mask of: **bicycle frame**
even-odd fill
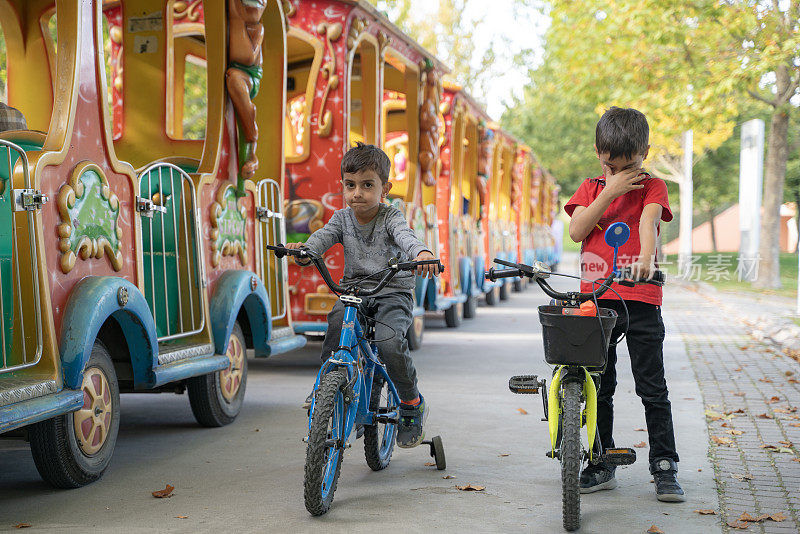
[[[314,386],[315,394],[323,376],[339,367],[347,369],[348,391],[345,396],[351,391],[353,396],[347,404],[347,412],[344,418],[344,426],[339,438],[346,442],[356,425],[374,425],[377,414],[369,410],[369,405],[375,373],[382,377],[388,385],[390,395],[394,397],[397,407],[400,403],[399,395],[384,366],[377,358],[377,350],[364,337],[363,329],[357,319],[357,309],[362,299],[344,294],[340,299],[345,305],[345,310],[339,344],[340,349],[328,358],[318,372]],[[309,412],[308,427],[310,432],[315,406],[315,395],[312,395],[312,406]],[[380,415],[396,420],[400,414],[396,411]],[[359,358],[359,350],[364,359]],[[349,346],[349,351],[343,348]]]
[[[567,380],[577,380],[582,381],[585,400],[584,409],[582,413],[581,426],[586,426],[590,460],[592,462],[597,428],[597,388],[590,372],[585,367],[577,366],[562,366],[557,367],[552,379],[548,393],[548,422],[552,451],[555,455],[558,435],[558,428],[561,412],[561,396],[560,391],[562,383]],[[557,416],[550,418],[550,413]],[[583,377],[579,376],[582,369]]]

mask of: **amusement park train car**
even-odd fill
[[[388,201],[402,210],[415,232],[434,252],[439,249],[439,234],[436,223],[436,189],[442,119],[439,110],[442,74],[448,69],[363,0],[298,0],[288,13],[286,135],[285,145],[287,184],[286,224],[288,241],[303,241],[326,222],[335,210],[343,206],[340,165],[344,152],[358,141],[382,146],[392,161],[390,180],[393,185]],[[291,265],[289,282],[295,331],[308,335],[324,334],[327,326],[325,317],[336,301],[313,268]],[[410,346],[415,350],[420,345],[424,327],[423,314],[426,309],[459,314],[465,296],[448,294],[446,285],[438,281],[418,278],[416,294],[415,319],[407,334]],[[341,246],[336,246],[326,253],[326,262],[333,275],[341,275],[344,263]],[[447,312],[452,306],[459,306],[454,312]]]
[[[203,426],[222,426],[233,421],[242,406],[247,378],[246,347],[262,357],[302,346],[306,339],[293,333],[286,283],[286,266],[267,253],[263,245],[283,241],[283,154],[281,150],[285,97],[284,2],[148,0],[95,1],[1,0],[0,20],[7,50],[7,102],[25,115],[29,129],[0,132],[0,434],[28,436],[36,465],[44,479],[59,487],[76,487],[98,479],[109,464],[120,424],[119,393],[137,391],[187,392],[195,418]]]

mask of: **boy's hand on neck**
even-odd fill
[[[644,171],[639,167],[621,171],[616,174],[612,174],[609,166],[602,165],[606,184],[601,194],[612,200],[617,198],[631,191],[644,188],[644,185],[635,184],[640,180],[639,175]]]

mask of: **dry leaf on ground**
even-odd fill
[[[175,518],[180,519],[187,519],[190,517],[188,516],[175,516]]]
[[[712,435],[710,439],[714,443],[718,445],[730,445],[734,442],[729,438],[726,438]]]
[[[790,423],[789,426],[794,427],[800,427],[800,422],[798,423]]]
[[[736,372],[740,372],[742,371],[742,367],[738,367],[732,370]]]
[[[452,475],[446,475],[441,478],[445,479],[455,479],[456,477]]]
[[[786,375],[784,376],[790,377],[794,375],[794,372],[790,371],[786,371],[784,374]]]
[[[461,486],[457,485],[455,486],[458,490],[463,491],[483,491],[485,490],[485,486],[481,486],[477,485],[467,484],[468,485]]]
[[[751,522],[758,522],[758,519],[757,519],[746,512],[744,512],[739,516],[738,521]]]
[[[734,410],[729,410],[725,412],[725,415],[740,414],[745,414],[746,412],[741,408]]]
[[[728,433],[728,434],[736,436],[736,435],[740,435],[744,434],[744,432],[739,430],[734,429],[730,429],[725,432]]]
[[[511,455],[507,453],[506,453],[502,453],[497,456],[502,457],[507,457]]]
[[[653,524],[646,532],[648,534],[665,534],[663,530],[660,529],[660,528]]]
[[[711,410],[706,410],[705,413],[706,417],[711,421],[716,421],[720,420],[724,418],[723,414],[721,414],[715,411]]]
[[[772,383],[772,380],[768,378],[759,378],[759,381],[765,383]]]
[[[775,403],[780,402],[781,398],[777,396],[773,396],[766,402],[769,403]]]
[[[520,414],[525,415],[529,414],[528,413],[525,409],[521,408],[518,408],[517,410]]]
[[[427,462],[423,465],[426,466],[435,466],[437,465],[433,462]]]
[[[167,484],[165,490],[152,491],[152,495],[157,498],[167,498],[171,497],[174,489],[174,486]]]
[[[742,397],[743,397],[747,394],[744,392],[734,392],[733,395],[735,396]]]
[[[749,526],[748,523],[736,520],[732,520],[734,521],[729,521],[726,523],[728,527],[743,530],[748,529]]]
[[[792,441],[780,440],[777,442],[780,443],[788,447],[792,447],[793,445]]]
[[[648,431],[644,428],[636,428],[633,430],[638,431],[645,432]]]
[[[647,445],[648,444],[644,441],[638,443],[633,445],[636,448],[645,448]]]
[[[729,428],[731,426],[726,422],[721,424],[721,427]]]
[[[735,479],[741,481],[752,480],[755,478],[750,474],[744,474],[732,473],[731,476]]]
[[[789,378],[787,381],[787,382],[792,384],[796,384],[800,383],[797,379],[793,378]]]
[[[19,523],[15,525],[14,524],[14,528],[21,529],[26,528],[30,528],[32,525],[28,523]]]
[[[786,516],[782,513],[774,513],[776,514],[772,514],[768,517],[773,521],[778,522],[783,522],[786,518]]]
[[[716,511],[712,509],[698,509],[693,511],[701,515],[716,515]]]
[[[756,415],[758,418],[767,419],[771,419],[775,418],[770,414],[764,413]]]

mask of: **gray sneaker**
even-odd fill
[[[609,490],[617,487],[617,482],[615,476],[615,466],[608,466],[603,463],[595,465],[590,464],[581,472],[580,479],[580,493],[585,494],[591,493],[603,490]]]
[[[650,466],[650,471],[654,478],[656,494],[659,501],[668,502],[685,502],[685,494],[676,477],[677,471],[677,463],[669,459],[657,459],[652,462]]]
[[[413,406],[401,403],[399,410],[399,421],[397,429],[397,436],[396,441],[399,448],[412,448],[417,446],[424,440],[424,431],[423,426],[428,414],[428,407],[423,397],[420,394],[420,402],[418,406]]]

